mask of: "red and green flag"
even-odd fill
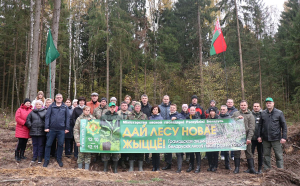
[[[49,29],[47,41],[46,50],[46,64],[48,65],[53,61],[60,56],[60,55],[55,46],[53,40],[51,32],[51,30]]]
[[[219,20],[217,20],[215,27],[214,34],[212,40],[211,46],[210,53],[211,56],[217,54],[222,53],[222,52],[226,51],[227,47],[226,43],[224,39],[223,32],[222,34],[221,28],[219,22]]]

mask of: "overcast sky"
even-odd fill
[[[283,11],[283,7],[285,0],[263,0],[265,3],[265,5],[270,6],[274,5],[275,6],[277,7],[280,12]]]

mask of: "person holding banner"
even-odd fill
[[[108,159],[109,161],[111,156],[112,156],[113,164],[113,172],[116,173],[117,173],[117,169],[119,158],[119,154],[117,153],[112,153],[112,155],[108,153],[101,153],[101,158],[104,163],[104,172],[107,172],[108,168]],[[107,121],[109,122],[115,120],[121,120],[122,118],[115,112],[116,108],[116,104],[114,102],[110,102],[109,105],[109,111],[108,111],[102,116],[101,116],[100,120]]]
[[[162,116],[160,114],[160,108],[156,105],[154,105],[151,109],[151,113],[152,113],[150,117],[149,116],[149,120],[163,120]],[[160,169],[160,153],[152,153],[152,163],[153,167],[152,171],[159,171]]]
[[[128,120],[147,120],[147,115],[142,112],[141,109],[141,104],[140,102],[136,102],[134,106],[134,110],[128,114]],[[134,162],[135,158],[137,161],[138,159],[139,171],[143,171],[143,166],[144,154],[142,153],[133,153],[129,154],[129,167],[130,165],[129,172],[135,171],[134,170]]]
[[[209,165],[209,169],[208,167],[207,171],[217,172],[218,162],[219,151],[216,151],[212,152],[208,152],[206,153]],[[207,110],[209,110],[209,115],[208,119],[219,119],[219,116],[217,115],[217,111],[216,107],[211,107]],[[201,160],[201,157],[200,158]]]
[[[253,174],[257,174],[257,173],[254,168],[254,162],[253,158],[252,149],[251,140],[254,134],[255,126],[255,119],[251,112],[248,108],[248,104],[246,100],[242,100],[240,103],[240,111],[237,111],[233,113],[232,118],[237,119],[244,119],[244,123],[246,132],[246,136],[247,142],[246,140],[247,147],[245,151],[246,159],[247,157],[248,168],[247,172]],[[235,168],[234,172],[235,174],[239,173],[240,161],[241,152],[239,149],[238,151],[234,151],[234,156]]]
[[[77,162],[79,170],[80,168],[81,170],[83,166],[83,162],[85,162],[85,169],[88,170],[89,170],[89,166],[91,161],[91,153],[84,153],[80,152],[80,120],[83,119],[91,120],[96,118],[90,114],[90,108],[89,106],[85,106],[83,109],[83,112],[76,120],[74,128],[74,137],[76,144],[77,147],[79,147],[78,150],[78,157]]]
[[[194,165],[195,153],[196,155],[197,166],[195,172],[195,173],[199,173],[200,172],[201,160],[201,156],[200,152],[191,152],[193,153],[189,153],[190,158],[189,167],[186,171],[187,172],[192,172],[190,171],[194,170]],[[201,119],[200,113],[196,112],[196,107],[192,106],[191,108],[190,106],[190,113],[188,117],[185,119]],[[180,153],[175,154],[177,155],[178,168],[177,172],[180,172],[182,164],[182,157],[182,153]],[[181,165],[178,164],[181,163]],[[179,155],[180,154],[181,154],[181,156]],[[181,160],[178,160],[179,159]]]

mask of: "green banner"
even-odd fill
[[[245,150],[246,148],[246,136],[244,123],[243,119],[238,120],[230,119],[215,119],[193,120],[132,120],[110,121],[90,120],[82,119],[80,129],[80,152],[101,153],[167,153],[190,152],[224,151]]]

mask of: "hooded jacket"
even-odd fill
[[[57,102],[55,102],[51,104],[47,110],[47,112],[45,118],[45,129],[56,130],[70,130],[70,117],[68,108],[63,102],[61,106],[57,106],[56,103]]]
[[[255,121],[254,116],[253,116],[251,111],[249,109],[244,113],[240,110],[241,111],[237,111],[233,113],[232,118],[239,119],[236,117],[241,116],[245,117],[244,118],[244,123],[246,132],[246,136],[247,140],[251,140],[254,134],[255,126]]]
[[[170,102],[167,104],[161,103],[159,106],[160,110],[160,114],[163,118],[165,120],[169,119],[168,118],[168,116],[170,112],[170,106],[171,102]]]
[[[112,114],[111,115],[111,111],[107,111],[104,115],[102,115],[100,119],[103,120],[111,121],[116,120],[121,120],[122,119],[121,116],[118,115],[117,112],[115,112]]]
[[[46,134],[44,130],[45,128],[45,116],[47,112],[47,110],[43,108],[39,109],[34,109],[32,112],[31,111],[27,117],[26,124],[25,124],[30,131],[30,136],[45,136]]]
[[[176,117],[176,120],[185,119],[187,118],[184,118],[181,114],[176,111],[176,112],[171,114],[171,113],[168,114],[168,118],[166,119],[170,120],[173,118],[171,117]]]
[[[201,119],[205,119],[205,116],[204,109],[198,104],[195,105],[191,103],[189,106],[188,112],[190,112],[190,107],[194,106],[195,108],[196,106],[196,112],[198,112],[200,114],[201,118]]]
[[[128,120],[147,120],[148,119],[146,114],[145,114],[141,111],[138,113],[134,111],[133,111],[131,112],[130,112],[128,116]]]
[[[25,104],[21,104],[20,108],[18,108],[17,112],[16,110],[15,119],[17,123],[16,125],[15,136],[17,138],[30,138],[29,131],[29,130],[25,125],[27,117],[32,110],[32,106],[30,104],[30,107],[25,106]]]

